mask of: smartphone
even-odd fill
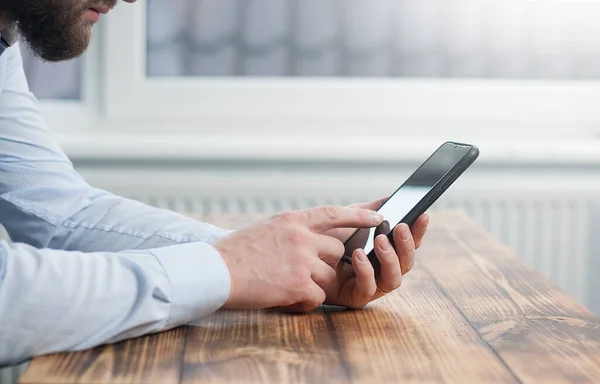
[[[342,262],[351,263],[352,253],[359,248],[363,248],[374,269],[377,277],[380,271],[380,265],[374,250],[374,241],[377,236],[385,234],[393,245],[393,230],[398,224],[403,223],[412,226],[417,219],[430,208],[433,203],[472,165],[479,155],[479,149],[473,145],[454,142],[446,142],[439,147],[382,205],[377,211],[385,217],[382,224],[375,228],[360,228],[344,243],[345,251]]]

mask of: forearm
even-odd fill
[[[87,252],[104,251],[114,252],[131,249],[149,249],[181,243],[198,242],[212,243],[229,232],[209,224],[196,221],[171,211],[159,209],[90,187],[66,162],[58,162],[41,166],[20,162],[0,163],[0,170],[13,175],[26,175],[22,180],[11,180],[4,189],[8,191],[0,196],[0,215],[5,218],[4,223],[9,234],[14,241],[29,244],[39,248],[74,250]]]
[[[89,205],[64,221],[62,225],[65,230],[53,238],[48,247],[52,248],[90,252],[99,251],[118,251],[132,249],[148,249],[183,243],[200,242],[211,244],[230,232],[205,222],[200,222],[171,211],[153,207],[125,198],[105,193],[91,201]]]
[[[220,308],[228,297],[230,285],[228,271],[218,252],[210,245],[203,243],[193,243],[166,247],[144,251],[130,251],[118,253],[84,253],[49,250],[39,250],[24,244],[10,244],[0,241],[0,366],[20,362],[33,356],[60,351],[78,350],[172,328],[200,318]]]

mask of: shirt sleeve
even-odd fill
[[[184,217],[177,213],[148,206],[92,187],[78,174],[49,131],[39,113],[35,97],[29,92],[22,66],[22,61],[17,45],[6,50],[2,58],[5,62],[4,69],[0,66],[0,76],[3,80],[3,86],[0,92],[0,183],[0,220],[13,240],[37,247],[88,252],[103,251],[115,252],[130,249],[148,249],[181,243],[198,242],[211,243],[230,232],[221,228]]]
[[[220,308],[229,296],[228,272],[220,256],[208,243],[189,243],[146,250],[125,251],[118,253],[84,253],[45,249],[40,250],[25,244],[16,244],[3,241],[0,245],[0,366],[19,363],[35,356],[60,351],[75,351],[169,329],[198,319]]]

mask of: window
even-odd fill
[[[195,140],[231,146],[231,153],[253,153],[251,138],[268,138],[272,142],[293,136],[304,139],[294,141],[309,153],[317,138],[323,147],[333,147],[341,136],[361,144],[366,137],[384,137],[388,143],[405,142],[407,137],[464,140],[493,137],[511,140],[532,138],[557,139],[573,138],[588,139],[597,135],[600,119],[600,1],[518,0],[150,0],[120,5],[98,25],[94,46],[83,58],[75,63],[28,69],[33,88],[40,93],[52,116],[68,116],[46,98],[75,101],[82,118],[51,125],[67,132],[104,133],[126,135],[133,144],[144,138],[162,150],[177,136],[179,145],[190,145]],[[68,79],[44,84],[35,74],[65,70],[71,64]],[[180,154],[176,144],[167,151]]]
[[[106,117],[133,130],[201,135],[225,134],[246,135],[342,135],[362,136],[376,133],[391,138],[407,135],[469,137],[475,134],[523,137],[590,135],[600,121],[600,111],[596,106],[600,91],[595,82],[600,76],[600,15],[600,2],[507,0],[150,0],[131,6],[122,4],[109,18],[105,32],[106,56]]]
[[[272,0],[147,0],[148,76],[353,76],[464,78],[586,79],[600,77],[600,7],[593,3],[502,0]]]

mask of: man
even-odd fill
[[[382,266],[381,275],[376,280],[372,267],[362,250],[354,251],[352,266],[338,263],[344,252],[343,243],[356,228],[378,226],[383,220],[375,211],[383,201],[351,207],[324,207],[280,214],[251,224],[235,232],[191,220],[171,212],[157,209],[92,188],[76,173],[40,118],[33,95],[29,94],[16,38],[18,32],[37,55],[48,61],[66,60],[82,54],[89,44],[93,23],[117,4],[117,0],[0,0],[0,220],[14,242],[0,242],[0,365],[16,363],[41,354],[82,349],[172,328],[203,317],[221,308],[237,309],[282,307],[292,311],[309,311],[324,303],[359,308],[400,286],[402,275],[410,270],[414,262],[414,253],[426,230],[428,218],[423,215],[411,229],[404,224],[394,230],[395,250],[384,235],[376,238],[376,252]]]

